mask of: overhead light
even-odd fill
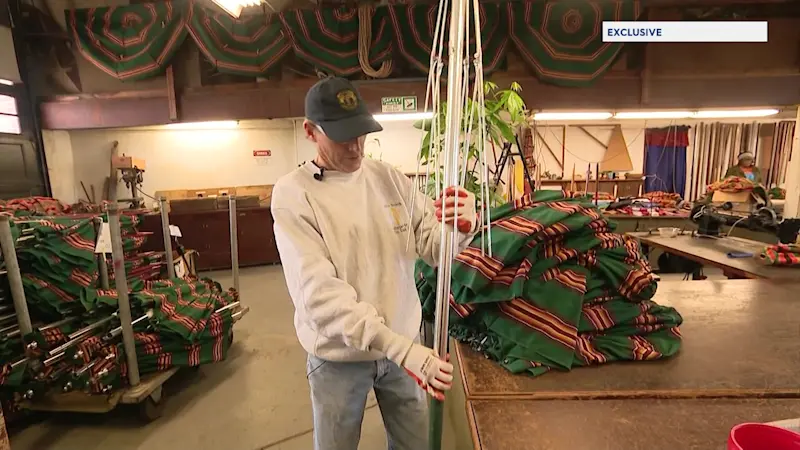
[[[532,118],[537,121],[555,121],[578,120],[605,120],[612,117],[612,113],[608,112],[544,112],[540,113],[535,113]]]
[[[615,119],[679,119],[693,117],[694,113],[690,111],[630,111],[626,112],[619,112],[614,115]]]
[[[14,85],[14,82],[10,80],[0,78],[0,83],[1,85],[12,86]]]
[[[432,119],[434,115],[433,112],[421,113],[407,113],[385,114],[377,114],[373,115],[374,119],[379,122],[402,121],[414,121],[419,120]]]
[[[760,117],[764,117],[774,115],[779,113],[779,110],[775,109],[760,109],[756,110],[716,110],[698,111],[692,116],[697,119],[720,118],[737,118]]]
[[[238,121],[214,121],[212,122],[201,122],[179,123],[174,123],[166,125],[166,128],[178,130],[210,130],[233,129],[238,128]]]
[[[213,0],[213,2],[233,17],[238,19],[242,12],[243,8],[250,6],[257,6],[261,4],[263,0]]]

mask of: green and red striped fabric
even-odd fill
[[[387,6],[394,32],[396,54],[406,59],[413,67],[422,72],[427,73],[430,65],[430,58],[439,8],[437,3],[401,3]],[[481,3],[480,8],[482,51],[484,72],[490,73],[504,66],[508,42],[508,19],[505,5],[501,3]],[[449,27],[445,28],[443,38],[444,49],[441,55],[447,63],[447,49],[449,38]],[[470,55],[475,53],[475,41],[473,36],[470,42],[471,46]],[[470,27],[474,26],[470,20]]]
[[[486,235],[478,235],[468,248],[457,256],[452,269],[450,334],[485,353],[511,371],[538,375],[553,369],[568,370],[574,367],[604,363],[617,360],[648,360],[671,356],[679,350],[681,316],[674,309],[657,305],[650,300],[656,291],[656,282],[636,240],[613,232],[613,227],[586,198],[568,198],[556,191],[539,191],[492,211],[492,257],[482,250]],[[430,321],[435,305],[436,270],[419,261],[417,287],[423,303],[423,314]]]
[[[254,14],[235,19],[219,8],[195,4],[191,7],[188,23],[188,31],[200,50],[211,64],[221,72],[245,76],[256,76],[268,74],[292,48],[277,15]]]
[[[347,76],[362,72],[358,54],[359,19],[358,7],[342,6],[341,7],[318,9],[300,9],[281,12],[280,17],[296,57],[331,75]],[[386,8],[373,9],[372,20],[372,37],[369,47],[369,62],[372,67],[379,67],[382,63],[391,59],[392,43],[392,31]]]
[[[768,265],[781,266],[800,266],[800,245],[794,244],[777,244],[766,246],[760,255],[762,262]]]
[[[123,81],[131,81],[150,77],[162,73],[169,64],[173,55],[184,41],[187,33],[186,20],[188,3],[167,1],[127,5],[120,7],[107,7],[69,10],[65,12],[68,31],[77,49],[86,59],[108,75]]]
[[[76,47],[86,59],[111,76],[123,80],[141,79],[161,73],[188,32],[208,60],[221,72],[245,76],[267,75],[290,53],[326,73],[343,76],[362,74],[358,54],[359,16],[357,7],[347,6],[286,10],[277,15],[247,14],[236,20],[217,7],[191,2],[158,2],[66,11],[68,28]],[[482,2],[479,6],[484,72],[496,71],[504,65],[510,38],[517,49],[542,81],[565,86],[586,86],[601,77],[615,61],[623,43],[602,43],[601,24],[604,20],[638,20],[639,0],[597,0],[584,2],[522,1],[509,0],[498,2]],[[371,40],[369,47],[369,64],[374,68],[391,59],[405,59],[415,69],[427,74],[439,6],[434,2],[413,3],[393,2],[370,9]],[[450,39],[445,28],[444,41]]]
[[[506,3],[509,20],[509,34],[517,50],[542,81],[564,86],[587,86],[600,77],[610,68],[622,48],[623,43],[605,43],[602,39],[602,21],[636,21],[640,12],[638,0],[601,0],[580,2],[532,1],[510,1]]]

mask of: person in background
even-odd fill
[[[384,421],[390,450],[424,450],[428,447],[426,391],[441,400],[453,381],[453,366],[434,351],[420,344],[421,306],[415,285],[414,264],[418,257],[435,266],[439,259],[442,216],[451,218],[445,226],[455,227],[460,250],[474,238],[478,223],[474,196],[459,188],[447,188],[442,199],[434,202],[416,189],[410,178],[384,162],[363,158],[366,134],[383,130],[368,111],[357,91],[347,79],[330,77],[320,81],[308,91],[305,101],[304,136],[317,147],[317,157],[280,179],[274,187],[271,203],[275,237],[290,295],[295,307],[295,326],[300,343],[308,354],[306,372],[311,391],[315,450],[357,450],[368,393],[373,389]]]
[[[761,177],[760,170],[754,166],[754,154],[747,152],[739,154],[737,164],[729,168],[725,174],[725,178],[736,176],[747,179],[755,184],[759,184],[762,182]]]

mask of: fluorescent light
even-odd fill
[[[213,2],[233,17],[238,19],[240,16],[244,7],[252,6],[256,6],[261,4],[263,0],[213,0]]]
[[[716,110],[698,111],[692,116],[697,119],[718,118],[735,118],[758,117],[764,117],[774,115],[779,113],[779,110],[775,109],[760,109],[756,110]]]
[[[373,115],[374,119],[379,122],[402,121],[414,121],[419,120],[432,119],[434,115],[433,112],[423,113],[407,113],[385,114],[377,114]]]
[[[167,128],[179,130],[211,130],[230,129],[234,129],[238,127],[238,121],[217,121],[213,122],[204,122],[182,123],[174,123],[166,125]]]
[[[612,114],[608,112],[545,112],[541,113],[535,113],[532,118],[537,121],[549,121],[572,120],[605,120],[611,118]]]
[[[626,112],[619,112],[614,115],[614,119],[680,119],[693,117],[693,113],[689,111],[630,111]]]
[[[10,80],[0,78],[0,84],[8,86],[13,86],[14,84],[14,82]]]

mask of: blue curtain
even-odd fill
[[[645,137],[644,173],[645,177],[644,192],[660,191],[679,194],[682,198],[685,192],[686,172],[686,154],[688,143],[688,127],[672,127],[664,129],[647,129]]]

